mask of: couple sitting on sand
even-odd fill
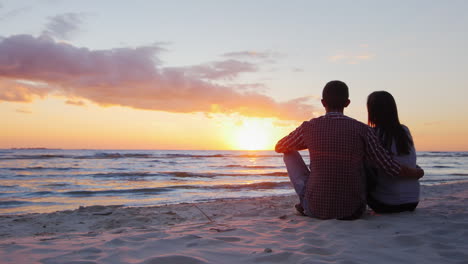
[[[399,123],[396,104],[390,93],[382,91],[370,93],[367,103],[369,126],[344,115],[342,110],[350,104],[348,86],[342,81],[331,81],[325,85],[322,94],[322,103],[326,110],[326,115],[305,122],[277,143],[275,151],[283,154],[288,174],[300,201],[295,208],[302,214],[321,219],[330,219],[351,220],[360,218],[365,211],[367,203],[376,213],[389,213],[407,211],[412,211],[416,208],[419,198],[419,180],[425,172],[416,166],[416,155],[409,129]],[[308,148],[310,156],[310,168],[307,167],[298,151]]]

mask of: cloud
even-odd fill
[[[270,59],[270,58],[278,56],[278,54],[270,52],[266,52],[246,51],[237,51],[239,52],[234,52],[224,53],[222,56],[230,58],[245,59]]]
[[[86,104],[83,101],[79,100],[66,100],[65,103],[71,105],[79,106],[83,106]]]
[[[21,102],[31,102],[37,97],[44,97],[50,92],[50,88],[46,87],[41,87],[41,85],[36,85],[29,82],[25,82],[21,80],[17,80],[5,79],[0,77],[0,101]]]
[[[230,86],[233,87],[239,90],[252,90],[265,92],[269,90],[267,86],[266,88],[266,85],[262,83],[242,83],[238,84],[234,84]]]
[[[16,17],[22,13],[29,11],[32,8],[28,7],[20,7],[22,8],[17,8],[10,11],[1,15],[0,16],[0,21],[4,21],[10,19],[12,19]]]
[[[254,72],[258,70],[254,64],[248,62],[244,62],[236,60],[227,60],[223,61],[220,61],[199,65],[181,68],[176,69],[186,74],[195,78],[216,80],[217,79],[233,79],[237,77],[240,73],[247,72]]]
[[[60,43],[47,36],[15,35],[0,40],[0,100],[29,102],[35,98],[52,94],[74,99],[85,99],[103,106],[119,105],[133,108],[181,113],[203,112],[208,113],[238,113],[245,116],[268,117],[275,117],[286,120],[301,120],[309,118],[314,109],[305,97],[283,102],[278,102],[266,95],[253,91],[240,91],[234,87],[214,83],[217,78],[235,78],[240,72],[255,71],[255,65],[233,60],[180,68],[165,68],[160,65],[157,55],[160,49],[156,46],[102,50],[90,50],[86,48],[79,48],[66,43]]]
[[[79,30],[79,26],[82,22],[83,14],[73,13],[66,13],[64,14],[58,15],[50,18],[45,30],[44,30],[42,34],[54,37],[61,39],[68,39],[75,33]]]

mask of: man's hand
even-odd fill
[[[400,177],[408,179],[419,179],[423,177],[424,175],[424,171],[421,167],[417,166],[416,167],[418,168],[410,168],[406,166],[401,166],[401,168],[399,176]]]

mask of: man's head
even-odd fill
[[[328,111],[341,111],[350,104],[349,96],[349,92],[348,87],[343,81],[334,80],[327,83],[323,89],[322,96],[322,103],[327,110]]]

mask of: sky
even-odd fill
[[[468,91],[468,15],[468,1],[276,1],[272,0],[236,1],[202,0],[194,1],[132,1],[0,0],[0,148],[40,147],[78,149],[273,149],[276,142],[304,121],[325,114],[320,102],[322,88],[329,80],[342,80],[349,85],[351,103],[345,114],[367,124],[366,98],[372,91],[386,90],[396,98],[401,122],[410,128],[418,151],[468,151],[468,109],[466,105]]]

